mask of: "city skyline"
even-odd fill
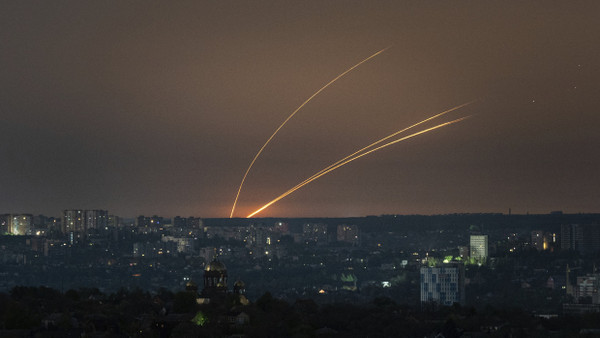
[[[0,4],[0,72],[0,111],[3,127],[0,136],[0,213],[38,213],[57,216],[64,209],[102,209],[127,217],[145,215],[228,217],[244,171],[265,140],[298,106],[329,81],[364,58],[391,45],[390,49],[339,79],[307,104],[274,138],[249,173],[234,216],[244,217],[327,165],[376,140],[452,107],[477,99],[439,123],[470,115],[471,119],[403,142],[361,159],[298,190],[263,212],[260,217],[343,217],[388,214],[436,214],[474,212],[548,213],[556,209],[567,213],[600,212],[599,102],[596,88],[600,78],[600,32],[597,21],[600,5],[596,1],[528,3],[402,3],[381,1],[349,3],[304,2],[279,4],[227,2],[129,3],[116,2],[84,3],[72,1],[49,3],[26,1]]]

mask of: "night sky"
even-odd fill
[[[1,1],[0,11],[0,213],[40,213],[59,216],[63,209],[104,209],[121,216],[160,214],[166,216],[228,217],[243,174],[258,149],[287,116],[319,88],[356,63],[383,48],[392,47],[352,71],[318,95],[289,121],[263,152],[247,178],[235,215],[243,217],[330,163],[386,135],[449,108],[476,99],[473,104],[440,118],[439,123],[467,115],[473,118],[427,133],[364,157],[304,187],[259,215],[283,217],[318,216],[342,217],[387,214],[431,214],[469,212],[544,213],[556,210],[571,213],[600,211],[600,1],[584,1],[210,1]]]

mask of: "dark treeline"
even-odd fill
[[[221,301],[202,305],[196,304],[196,293],[183,291],[175,293],[162,289],[152,293],[138,289],[130,290],[123,289],[111,294],[104,294],[93,288],[70,290],[64,293],[45,287],[15,287],[7,294],[0,294],[0,337],[56,337],[77,336],[112,337],[225,337],[229,336],[272,337],[412,337],[436,336],[441,333],[445,337],[470,337],[474,336],[521,337],[577,336],[588,332],[594,334],[600,319],[600,313],[574,317],[563,316],[547,319],[533,316],[518,308],[495,308],[488,306],[479,310],[469,307],[416,308],[398,304],[388,298],[377,298],[366,304],[318,304],[309,299],[299,299],[293,302],[288,302],[272,297],[270,293],[266,293],[252,303],[243,306],[235,295],[229,295]]]

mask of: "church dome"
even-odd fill
[[[210,271],[219,272],[226,272],[226,268],[224,264],[221,262],[215,259],[208,264],[206,265],[205,270],[206,272]]]
[[[211,298],[217,295],[223,295],[227,293],[227,271],[225,265],[216,259],[206,264],[204,271],[204,288],[201,294],[206,298]]]

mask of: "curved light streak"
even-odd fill
[[[452,124],[462,121],[470,117],[471,116],[460,118],[452,121],[443,123],[409,135],[393,141],[389,142],[363,153],[334,164],[333,164],[302,182],[263,206],[246,217],[250,218],[267,208],[278,201],[304,186],[328,173],[357,159],[384,148],[397,143],[430,131]]]
[[[307,99],[287,117],[287,118],[273,133],[267,140],[256,154],[245,172],[235,198],[230,215],[230,218],[232,218],[234,213],[239,196],[246,178],[249,172],[258,158],[265,148],[284,125],[302,108],[316,96],[326,88],[351,71],[369,60],[382,53],[391,47],[391,45],[381,50],[366,58],[361,61],[340,74],[332,80],[326,84],[313,94]]]
[[[282,195],[280,199],[288,195],[302,186],[317,178],[321,176],[320,174],[324,172],[337,165],[376,145],[401,133],[417,126],[424,123],[448,113],[471,104],[477,100],[471,101],[454,107],[432,116],[428,118],[396,132],[385,137],[367,146],[362,148],[347,156],[335,162],[321,170],[316,173]],[[253,216],[253,214],[247,217]]]
[[[437,114],[394,133],[389,135],[362,148],[349,155],[326,167],[304,181],[305,182],[309,180],[332,167],[370,148],[404,132],[424,123],[441,116],[453,111],[474,103],[476,100],[471,101],[454,107]]]

